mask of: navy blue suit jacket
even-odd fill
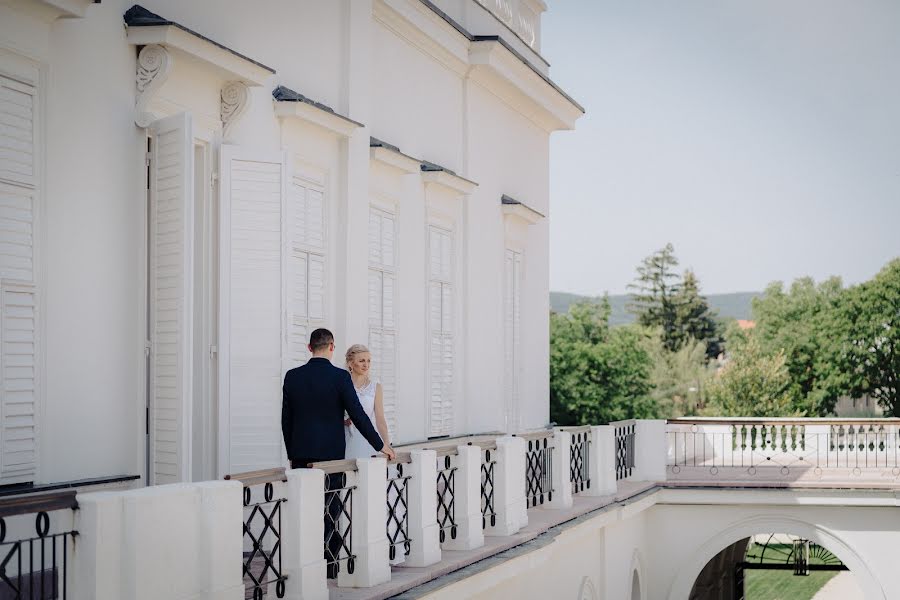
[[[380,450],[384,444],[361,405],[348,372],[332,365],[328,359],[314,357],[306,364],[288,371],[285,376],[283,388],[282,429],[288,458],[292,460],[304,459],[314,461],[343,459],[345,451],[344,412],[348,414],[352,422],[373,448]]]

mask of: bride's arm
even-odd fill
[[[383,400],[382,385],[377,382],[376,387],[375,401],[374,406],[376,421],[375,425],[385,444],[390,445],[389,433],[383,409]]]

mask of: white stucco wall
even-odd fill
[[[454,434],[505,429],[504,409],[503,250],[511,245],[523,253],[520,428],[538,427],[548,421],[548,229],[546,219],[512,236],[499,204],[504,193],[548,215],[549,120],[541,125],[479,83],[467,79],[469,40],[419,1],[280,1],[260,6],[234,0],[214,3],[147,0],[142,6],[276,70],[262,85],[250,88],[250,106],[230,130],[227,142],[256,153],[286,152],[292,170],[315,172],[324,182],[327,199],[327,323],[336,333],[339,351],[367,337],[367,226],[370,201],[396,209],[398,265],[397,442],[420,440],[428,435],[428,377],[426,293],[427,222],[449,218],[455,229],[456,291]],[[41,71],[40,207],[36,240],[41,304],[41,352],[37,483],[146,472],[146,375],[144,348],[147,312],[146,132],[134,123],[136,46],[129,44],[121,16],[132,3],[114,0],[84,6],[84,17],[56,19],[56,12],[25,3],[0,7],[0,49],[36,62]],[[220,91],[230,76],[201,59],[172,49],[173,69],[148,106],[158,117],[190,112],[195,142],[206,148],[209,172],[217,171],[221,144]],[[426,182],[420,172],[402,172],[370,158],[370,135],[397,146],[408,156],[437,163],[477,185],[469,194]],[[301,118],[277,118],[270,92],[282,84],[363,123],[340,133]],[[193,451],[204,456],[193,470],[207,474],[224,471],[209,463],[216,456],[216,424],[207,422],[191,426],[202,439]],[[198,328],[194,348],[184,350],[201,363],[216,343],[215,314],[198,314],[211,323]],[[196,393],[215,394],[216,367],[214,362],[193,365],[209,382],[195,386]],[[198,215],[216,211],[220,191],[213,184]],[[215,397],[204,408],[191,411],[195,421],[216,419]],[[197,289],[215,303],[214,277]]]

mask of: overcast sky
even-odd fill
[[[810,275],[818,279],[837,274],[850,284],[871,278],[890,258],[900,256],[900,0],[552,0],[543,21],[542,53],[551,63],[551,77],[587,109],[575,132],[553,133],[551,152],[551,289],[584,293],[624,293],[641,258],[671,241],[683,267],[694,268],[706,293],[762,290],[768,282]]]

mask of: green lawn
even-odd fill
[[[795,576],[792,571],[756,570],[746,570],[745,575],[745,582],[746,600],[809,600],[833,577],[837,575],[837,571],[812,572],[807,576]]]

